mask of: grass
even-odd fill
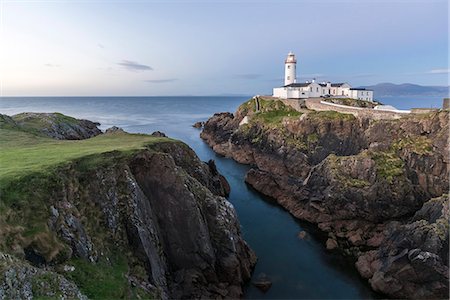
[[[38,114],[23,113],[12,116],[12,119],[17,123],[25,130],[32,132],[34,131],[38,132],[42,130],[42,129],[46,129],[50,128],[52,124],[62,124],[75,125],[79,123],[77,119],[60,113],[44,114]]]
[[[264,125],[275,126],[280,125],[283,119],[287,117],[297,117],[302,114],[293,108],[284,104],[281,100],[265,100],[259,97],[259,105],[260,103],[259,111],[256,112],[255,99],[245,103],[246,107],[254,108],[255,114],[252,121],[259,122],[263,123]]]
[[[0,118],[0,251],[7,253],[15,249],[31,246],[48,261],[75,265],[75,272],[62,274],[74,281],[89,298],[98,299],[136,298],[149,299],[154,297],[138,287],[131,287],[125,275],[129,273],[127,259],[123,253],[104,256],[95,264],[83,259],[73,258],[68,261],[70,254],[69,246],[62,242],[49,227],[48,222],[50,215],[49,207],[55,197],[60,197],[59,193],[64,190],[64,185],[69,183],[64,172],[65,165],[75,166],[76,172],[87,172],[106,164],[119,163],[140,149],[156,149],[161,143],[178,142],[172,139],[140,134],[118,133],[103,135],[84,140],[57,140],[46,137],[37,132],[40,128],[25,129],[17,127],[6,118]],[[77,208],[85,218],[84,226],[99,249],[106,249],[112,247],[100,226],[101,219],[96,208],[88,203],[82,203]],[[42,287],[51,289],[54,282],[43,277],[41,281],[48,281],[49,286]]]
[[[343,121],[355,120],[356,118],[354,115],[350,114],[342,113],[334,111],[312,111],[307,115],[311,118],[317,119],[332,120],[345,120]]]
[[[109,261],[102,257],[97,263],[90,263],[89,261],[82,259],[72,259],[66,263],[75,267],[73,272],[65,274],[65,277],[74,281],[83,293],[90,299],[120,299],[127,298],[129,284],[125,276],[128,271],[128,266],[125,258],[120,255],[111,255]]]
[[[161,142],[173,141],[171,139],[139,134],[118,133],[98,136],[90,139],[82,140],[56,140],[9,127],[1,126],[0,131],[0,249],[8,250],[14,248],[14,244],[28,245],[32,244],[39,248],[42,255],[48,259],[58,255],[58,250],[64,251],[64,247],[49,229],[47,223],[49,216],[49,211],[48,207],[55,191],[63,190],[64,180],[59,172],[64,165],[76,162],[78,170],[88,170],[132,154],[135,150],[149,148]]]
[[[84,140],[56,140],[40,136],[17,130],[5,129],[0,129],[0,185],[2,186],[7,181],[18,179],[27,174],[35,172],[47,172],[49,167],[58,165],[86,156],[113,151],[128,151],[136,149],[141,149],[152,144],[170,140],[166,138],[154,137],[148,135],[120,133],[103,135]]]
[[[377,176],[385,179],[389,184],[393,183],[395,178],[404,175],[404,163],[395,153],[391,152],[377,152],[372,154],[372,158],[376,161]]]
[[[420,155],[432,155],[433,153],[433,148],[432,141],[428,138],[425,136],[418,136],[413,138],[409,137],[402,138],[398,140],[392,144],[393,151],[397,152],[402,150],[405,149]]]

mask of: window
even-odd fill
[[[319,92],[319,88],[317,86],[316,91],[317,92]]]
[[[335,88],[334,90],[333,88],[333,94],[337,93],[336,92]]]
[[[342,91],[342,95],[344,95],[344,91]]]
[[[290,76],[287,76],[287,80],[290,80]]]
[[[287,65],[287,69],[290,69],[291,66],[289,65]]]
[[[310,92],[312,92],[312,87],[310,87]]]

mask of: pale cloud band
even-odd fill
[[[146,71],[153,70],[153,68],[147,65],[141,64],[133,61],[125,60],[121,60],[123,61],[116,63],[119,65],[123,67],[128,70],[133,71]]]
[[[167,83],[176,81],[179,79],[173,78],[169,79],[158,79],[148,80],[144,80],[145,82],[150,83]]]
[[[441,69],[433,69],[425,73],[430,74],[448,74],[450,73],[450,69],[446,68],[448,69],[443,68]]]

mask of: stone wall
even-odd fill
[[[450,98],[444,98],[443,101],[443,109],[450,109]]]
[[[411,113],[416,114],[423,114],[435,112],[439,111],[439,109],[429,108],[412,108],[411,111]]]

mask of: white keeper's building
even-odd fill
[[[286,99],[292,98],[297,99],[316,97],[350,98],[362,100],[373,101],[373,92],[374,91],[362,88],[353,88],[347,83],[337,83],[325,82],[317,83],[315,79],[301,83],[296,83],[296,65],[297,61],[294,53],[290,52],[285,61],[285,71],[284,86],[275,88],[273,90],[273,96]]]

